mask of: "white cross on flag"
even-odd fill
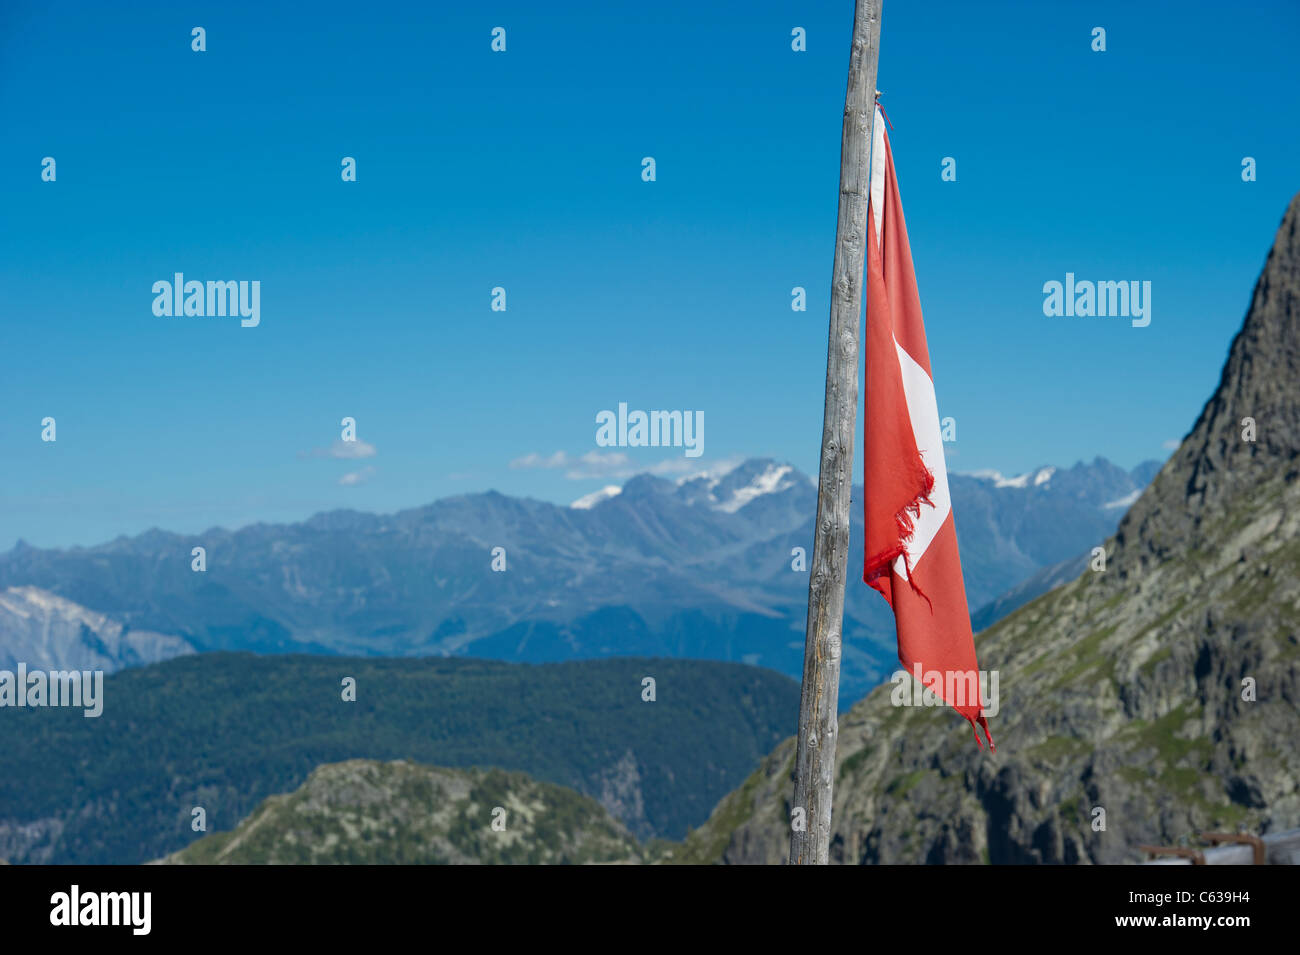
[[[864,580],[890,602],[895,616],[900,660],[905,668],[984,733],[992,746],[980,696],[979,675],[952,513],[938,411],[920,303],[890,146],[880,109],[875,109],[868,215],[864,425],[865,539]]]

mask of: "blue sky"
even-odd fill
[[[383,512],[485,488],[567,502],[638,468],[674,473],[749,456],[772,456],[817,472],[842,111],[853,3],[536,4],[366,4],[312,9],[286,4],[28,4],[10,1],[0,11],[0,546],[89,544],[154,526],[183,531],[298,518],[338,506]],[[1012,472],[1103,455],[1128,468],[1188,431],[1216,378],[1287,200],[1300,185],[1293,57],[1300,7],[1261,3],[1226,15],[1222,4],[893,3],[884,9],[880,76],[925,313],[941,413],[958,421],[950,468]],[[586,466],[510,467],[527,456],[570,462],[597,451],[595,415],[624,401],[632,408],[704,411],[705,455],[688,463],[679,449],[645,450]],[[180,270],[187,278],[261,281],[261,323],[154,316],[152,284]],[[1152,281],[1152,322],[1043,316],[1043,282],[1078,277]],[[347,414],[374,455],[341,461],[328,454]],[[791,312],[790,289],[807,287],[808,311]],[[340,181],[341,157],[357,158],[357,182]],[[492,27],[506,27],[507,52],[490,52]],[[657,182],[641,181],[641,157],[656,157]],[[957,182],[940,181],[942,157],[957,159]],[[507,288],[507,311],[490,311],[492,287]],[[207,29],[207,52],[191,51],[191,27]],[[57,442],[40,441],[43,417],[57,418]],[[1242,157],[1257,159],[1258,181],[1241,181]],[[1094,26],[1107,29],[1107,52],[1090,50]],[[56,158],[57,181],[40,181],[44,156]],[[792,52],[790,33],[805,27],[808,51]]]

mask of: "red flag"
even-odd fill
[[[865,534],[864,580],[888,600],[895,615],[900,660],[904,667],[984,733],[993,747],[983,710],[977,663],[954,526],[937,405],[916,282],[891,151],[878,107],[874,124],[868,222],[864,442]]]

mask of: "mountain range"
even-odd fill
[[[0,659],[91,661],[109,670],[193,651],[235,650],[367,655],[460,655],[531,663],[621,655],[646,655],[744,661],[799,676],[808,578],[794,554],[809,549],[816,504],[814,481],[787,464],[754,458],[725,473],[671,482],[645,474],[564,506],[491,492],[457,497],[387,516],[336,510],[290,525],[265,524],[186,535],[154,530],[91,547],[41,549],[19,542],[0,562]],[[1043,569],[1076,562],[1113,531],[1125,505],[1145,486],[1158,465],[1151,461],[1127,472],[1100,458],[1065,469],[1045,467],[1009,479],[995,472],[950,477],[969,603],[978,618],[1004,614],[1041,591]],[[897,668],[892,617],[882,600],[864,586],[848,587],[842,698],[846,707]],[[195,547],[204,547],[206,571],[192,570]],[[855,508],[853,534],[861,541],[861,510]],[[503,548],[504,570],[493,571],[497,547]]]

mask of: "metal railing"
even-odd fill
[[[1152,865],[1300,865],[1300,828],[1261,837],[1247,834],[1213,832],[1201,834],[1200,839],[1210,845],[1204,848],[1141,846],[1137,847],[1152,857],[1143,864]]]

